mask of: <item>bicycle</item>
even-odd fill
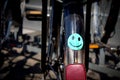
[[[46,69],[47,67],[50,68],[52,70],[54,69],[51,67],[55,67],[54,70],[55,73],[61,71],[60,75],[63,76],[61,73],[63,73],[64,71],[59,68],[59,66],[63,66],[62,64],[64,64],[63,56],[67,58],[68,55],[71,55],[69,54],[67,54],[67,56],[62,55],[64,54],[60,54],[66,52],[64,53],[70,52],[72,54],[71,57],[75,60],[71,60],[69,63],[65,63],[65,65],[64,66],[69,65],[67,64],[81,63],[85,62],[81,60],[84,60],[77,57],[83,57],[84,52],[82,55],[77,55],[83,52],[85,51],[77,51],[81,49],[83,50],[83,38],[77,33],[82,33],[82,37],[84,35],[83,24],[83,10],[82,6],[79,6],[79,4],[77,4],[78,8],[74,11],[74,9],[73,12],[74,12],[76,13],[74,14],[71,13],[72,12],[71,10],[70,12],[71,15],[69,17],[69,13],[67,13],[67,9],[68,11],[70,10],[70,6],[68,6],[68,2],[64,2],[66,3],[64,9],[66,13],[63,12],[63,14],[62,14],[62,10],[63,10],[62,6],[63,4],[61,2],[53,0],[52,8],[53,12],[54,16],[52,14],[51,16],[53,17],[50,17],[52,22],[49,23],[53,23],[49,26],[50,31],[48,31],[48,34],[52,34],[47,38],[49,39],[47,53],[49,54],[43,54],[47,56],[46,59],[47,57],[46,61],[48,61]],[[64,25],[67,27],[65,28],[59,26],[62,24],[63,24],[62,17],[62,16],[64,14],[66,15],[64,16],[67,20],[65,20],[65,21],[73,19],[73,21],[71,21],[65,22],[65,24],[68,24],[68,22],[73,22],[74,25],[75,22],[74,21],[77,20],[78,24],[78,25],[76,23],[74,27],[70,25]],[[80,40],[81,45],[80,43],[79,45],[72,43],[75,45],[77,46],[71,46],[71,45],[70,41],[71,43],[72,36],[78,37],[78,44]],[[70,67],[77,66],[81,67],[81,71],[82,69],[83,71],[84,76],[85,76],[85,70],[83,65],[75,64],[77,65],[70,65],[67,67],[72,66]],[[69,4],[71,5],[75,8],[76,8],[75,6],[76,2],[75,1],[75,5],[73,1],[73,4]],[[81,25],[82,30],[78,29],[78,26],[79,26]],[[76,10],[80,8],[78,7],[81,7],[80,11],[82,12],[79,12]],[[59,79],[59,76],[57,76],[57,79]],[[59,44],[60,42],[64,44]],[[67,47],[67,44],[69,45],[69,47]],[[70,29],[69,31],[66,29]],[[69,40],[67,41],[67,40],[69,37]],[[80,4],[82,4],[81,1]],[[76,57],[76,59],[73,58]],[[53,7],[56,6],[58,7]],[[65,29],[65,34],[64,32]],[[72,31],[74,32],[69,32]],[[65,47],[62,46],[64,45]],[[66,49],[65,51],[63,50]],[[73,56],[74,54],[74,57],[72,57]],[[67,62],[69,61],[68,59]],[[45,65],[44,68],[45,70]],[[83,78],[85,79],[86,77]],[[57,20],[56,18],[57,16]],[[53,30],[54,28],[54,32]],[[71,68],[67,68],[69,69]],[[66,70],[68,71],[70,70]],[[59,34],[56,34],[57,33]],[[66,37],[63,37],[64,36]],[[65,39],[65,42],[64,41]],[[67,43],[66,42],[69,42]],[[60,46],[62,47],[59,47]],[[49,72],[49,69],[48,70]]]
[[[99,52],[100,48],[106,48],[110,50],[110,48],[111,46],[108,47],[107,43],[109,39],[113,36],[114,36],[115,32],[115,29],[119,13],[119,7],[120,9],[119,3],[116,2],[118,1],[111,0],[107,1],[97,0],[96,2],[92,4],[93,10],[92,17],[93,15],[92,21],[93,19],[93,23],[90,24],[93,26],[89,27],[92,29],[91,34],[91,43],[96,44],[100,47],[95,50],[97,60],[99,60],[98,57]],[[105,10],[102,9],[105,8]],[[105,5],[106,4],[108,5]]]
[[[18,1],[14,0],[16,1],[12,0],[11,1],[9,0],[2,0],[0,5],[1,7],[1,18],[0,16],[1,20],[0,33],[0,47],[2,47],[2,45],[5,41],[10,39],[11,29],[12,26],[17,27],[19,27],[18,33],[15,37],[19,38],[17,37],[20,35],[22,35],[22,19],[20,5],[20,0]],[[17,3],[13,5],[12,3],[14,2]]]
[[[43,0],[43,14],[42,36],[42,52],[41,67],[43,71],[44,74],[45,72],[45,78],[48,74],[49,76],[49,71],[52,70],[57,77],[56,79],[59,80],[86,80],[86,72],[88,68],[89,56],[88,58],[89,52],[90,36],[89,29],[90,31],[91,7],[92,3],[96,2],[96,0],[92,0],[92,1],[89,0],[85,2],[83,1],[69,0],[63,0],[65,1],[57,0],[52,0],[51,4],[48,5],[52,6],[49,8],[52,9],[50,14],[50,19],[51,20],[47,21],[47,4],[47,0]],[[84,25],[84,19],[83,7],[86,3],[87,4],[86,17],[86,25]],[[78,76],[81,75],[82,77]],[[98,0],[99,3],[100,0]],[[48,27],[48,31],[47,29]],[[86,70],[85,68],[86,66]],[[51,77],[50,75],[49,77]],[[46,45],[47,44],[49,45]]]

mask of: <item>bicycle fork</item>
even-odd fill
[[[83,14],[83,7],[79,4],[75,2],[73,2],[69,4],[64,6],[64,20],[65,28],[64,26],[65,32],[65,49],[64,56],[65,72],[65,80],[86,80],[86,73],[84,65],[85,63],[85,58],[84,43],[84,29]]]

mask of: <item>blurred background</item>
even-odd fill
[[[41,68],[41,37],[42,31],[41,33],[42,27],[42,0],[25,0],[27,1],[22,0],[20,4],[21,14],[23,22],[22,25],[23,27],[21,32],[22,34],[22,36],[16,37],[17,34],[18,36],[19,29],[18,25],[15,22],[14,24],[18,26],[13,26],[10,29],[10,33],[9,33],[11,40],[5,41],[4,45],[2,42],[2,47],[0,51],[0,80],[44,80],[44,77]],[[115,28],[111,34],[111,36],[108,40],[107,45],[108,47],[109,45],[112,52],[107,51],[102,48],[100,49],[98,54],[96,53],[97,49],[95,49],[95,50],[91,48],[89,52],[90,53],[89,56],[90,60],[89,61],[89,69],[87,73],[88,80],[120,80],[120,12],[116,23]],[[94,14],[100,14],[99,18],[101,19],[97,26],[99,25],[101,26],[100,30],[101,36],[104,35],[104,28],[105,22],[107,19],[108,13],[109,15],[110,5],[112,0],[103,0],[103,1],[101,4],[100,2],[101,6],[102,9],[99,10],[94,13],[94,7],[92,4],[91,22],[91,26],[93,26],[95,25],[93,19],[94,21]],[[95,27],[92,27],[90,31],[91,35],[91,43],[94,43],[94,38],[93,40],[94,35]],[[84,14],[86,14],[86,9],[84,9]],[[10,4],[12,5],[16,4],[14,2]],[[56,80],[58,79],[47,79],[50,80]],[[51,72],[54,78],[55,75]],[[98,12],[101,11],[101,14]],[[1,4],[2,5],[3,5],[2,1]],[[102,8],[102,7],[104,7],[106,8]],[[16,41],[17,39],[18,41],[18,42]],[[48,16],[49,18],[49,13]]]

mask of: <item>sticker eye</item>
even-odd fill
[[[80,41],[80,37],[79,36],[78,41]]]
[[[72,40],[74,40],[74,36],[72,36]]]

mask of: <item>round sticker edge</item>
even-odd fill
[[[72,34],[68,37],[67,44],[70,49],[75,50],[81,50],[83,47],[83,39],[81,35],[77,33],[74,33]],[[72,36],[76,36],[74,37],[77,38],[75,37],[80,38],[80,41],[74,40],[72,40]],[[75,44],[75,45],[74,46],[74,44]],[[76,45],[77,44],[79,45]]]

